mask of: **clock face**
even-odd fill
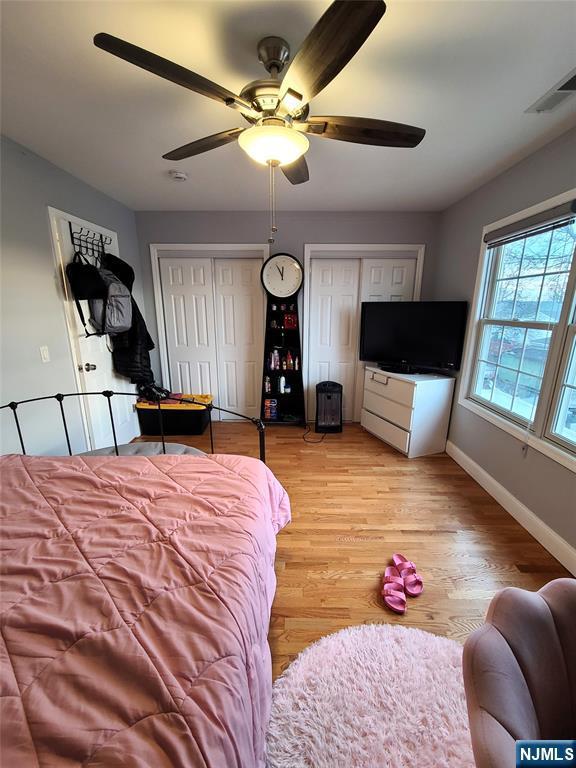
[[[299,261],[289,254],[280,253],[272,256],[263,264],[261,275],[262,283],[266,291],[273,296],[280,298],[286,298],[294,295],[300,290],[303,280],[303,271]]]

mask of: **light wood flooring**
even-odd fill
[[[302,441],[303,429],[295,427],[271,427],[267,429],[267,463],[290,495],[293,521],[278,535],[276,565],[278,583],[269,634],[275,678],[301,650],[324,635],[351,625],[376,622],[399,623],[463,641],[482,622],[490,600],[496,591],[508,585],[534,590],[553,579],[570,574],[446,454],[409,460],[356,425],[346,425],[342,434],[326,436],[322,443],[313,444]],[[398,551],[416,562],[425,582],[425,592],[416,599],[409,599],[407,613],[401,618],[386,609],[379,596],[382,573],[393,551]],[[249,423],[214,423],[215,452],[258,456],[257,432]],[[208,433],[198,438],[168,438],[209,451]],[[319,440],[320,436],[310,432],[308,439]]]

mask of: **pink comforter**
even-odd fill
[[[157,768],[250,768],[263,765],[264,738],[271,696],[271,669],[267,633],[274,590],[275,534],[290,518],[287,494],[264,464],[251,458],[226,455],[200,457],[163,455],[151,457],[5,457],[0,460],[2,475],[3,572],[1,586],[1,687],[2,765],[8,768],[83,766]]]

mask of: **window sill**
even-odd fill
[[[576,474],[576,457],[563,450],[550,442],[527,431],[519,425],[515,424],[473,401],[467,398],[459,398],[458,404],[468,410],[506,432],[527,445],[570,470]]]

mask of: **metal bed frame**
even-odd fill
[[[20,406],[28,403],[41,401],[54,400],[58,402],[69,455],[73,456],[64,406],[64,399],[72,397],[104,396],[107,401],[114,444],[115,454],[119,455],[115,424],[111,400],[112,396],[127,396],[139,399],[138,393],[122,392],[115,392],[111,390],[105,390],[100,392],[88,392],[58,393],[53,395],[27,399],[19,401],[13,401],[4,405],[0,406],[0,410],[11,409],[23,455],[26,455],[26,451],[20,423],[17,411]],[[227,413],[252,423],[257,428],[259,439],[259,459],[266,464],[265,426],[261,419],[253,418],[222,407],[197,401],[193,398],[178,398],[179,402],[201,406],[208,411],[211,453],[214,453],[214,440],[211,414],[212,410]],[[163,423],[162,406],[162,400],[156,400],[159,416],[159,421],[162,452],[166,454],[166,447]]]

